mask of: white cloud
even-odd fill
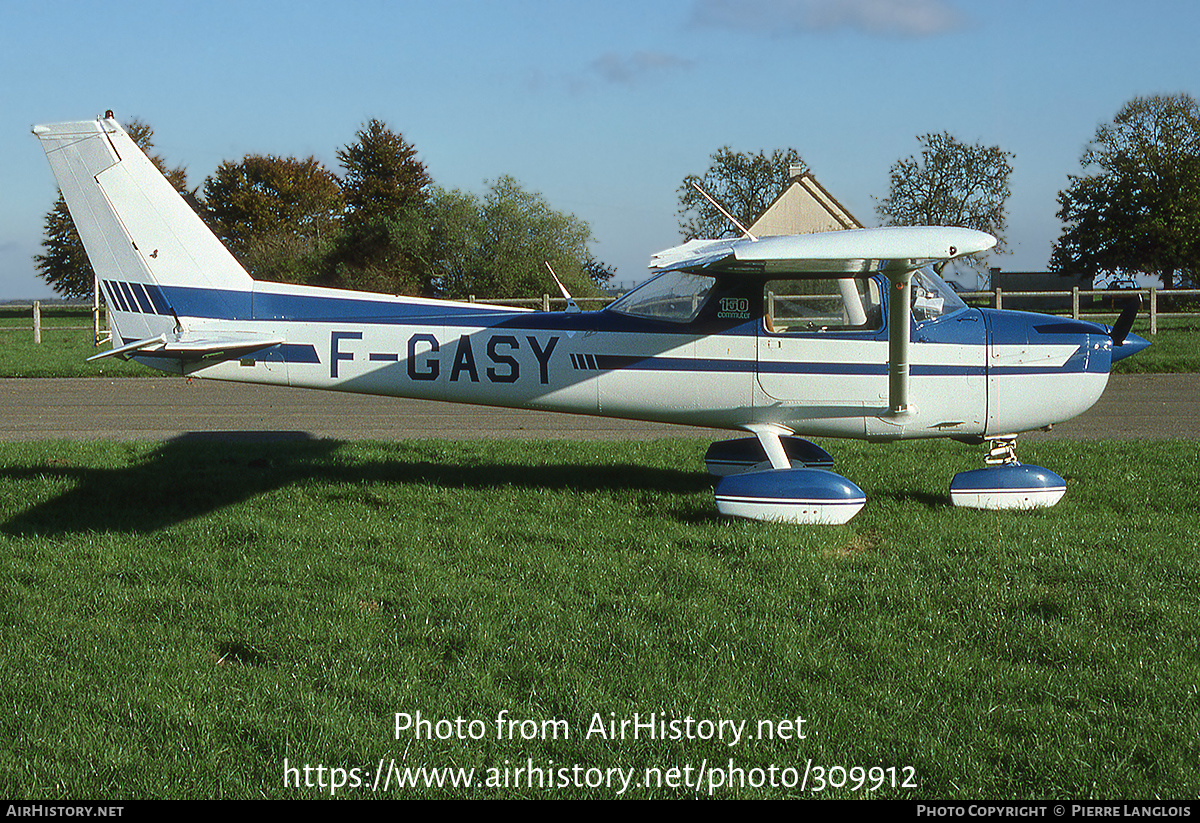
[[[594,60],[588,67],[588,75],[610,83],[626,85],[633,85],[671,71],[688,69],[693,64],[690,60],[663,53],[639,51],[627,56],[609,52]]]
[[[673,55],[659,52],[638,51],[630,54],[605,53],[588,63],[574,74],[555,75],[543,69],[533,71],[527,77],[526,85],[533,91],[540,91],[556,83],[563,83],[569,91],[578,93],[589,91],[599,85],[611,85],[633,87],[648,83],[673,72],[686,71],[692,68],[694,61]]]
[[[698,25],[763,31],[780,35],[839,29],[857,30],[874,35],[932,36],[959,28],[963,23],[963,15],[946,0],[695,0],[692,22]]]

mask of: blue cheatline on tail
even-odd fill
[[[941,227],[866,229],[795,236],[693,241],[657,254],[651,259],[651,279],[600,312],[543,312],[254,281],[111,117],[36,128],[109,307],[115,345],[102,356],[129,357],[170,372],[228,380],[567,412],[729,429],[754,435],[717,443],[707,462],[723,479],[717,489],[719,510],[734,516],[807,522],[842,522],[862,507],[865,497],[855,484],[828,471],[833,458],[802,437],[819,436],[885,441],[937,437],[992,444],[995,466],[956,481],[955,503],[996,508],[1012,483],[1015,433],[1060,423],[1088,409],[1103,392],[1112,362],[1147,345],[1129,331],[1129,311],[1113,327],[1034,314],[968,308],[928,265],[989,249],[996,240],[980,231]],[[1031,495],[1032,505],[1049,505],[1052,492]]]

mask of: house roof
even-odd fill
[[[791,180],[785,189],[749,228],[751,233],[760,237],[810,233],[846,229],[863,228],[862,224],[823,187],[812,174],[799,167],[793,167]]]

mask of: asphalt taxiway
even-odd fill
[[[550,439],[627,440],[679,437],[729,438],[728,432],[673,425],[584,416],[202,380],[167,378],[69,378],[0,380],[0,441],[70,440],[168,440],[187,435],[237,439],[327,438],[340,440],[477,439],[546,440]],[[1200,439],[1200,374],[1156,374],[1152,375],[1114,375],[1100,401],[1089,411],[1048,431],[1025,433],[1022,440],[1060,439]]]

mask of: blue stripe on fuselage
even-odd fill
[[[320,364],[320,360],[314,346],[307,344],[281,344],[271,349],[263,350],[263,352],[257,352],[256,355],[260,355],[266,351],[277,351],[281,354],[283,362],[294,363]]]
[[[180,316],[224,320],[239,320],[378,324],[434,324],[456,327],[516,328],[534,331],[617,331],[634,333],[731,334],[752,336],[757,333],[755,323],[695,323],[686,325],[649,321],[602,310],[591,312],[543,312],[446,302],[413,302],[391,299],[373,299],[350,293],[343,297],[334,290],[322,295],[287,294],[264,291],[247,292],[182,286],[164,286],[161,290],[164,298]]]
[[[253,319],[322,322],[400,323],[415,320],[428,320],[434,317],[460,317],[466,319],[477,320],[482,317],[499,319],[507,313],[490,307],[475,308],[458,304],[445,305],[387,300],[374,300],[357,296],[280,294],[256,291],[253,296]],[[528,312],[513,309],[511,313],[524,314]]]

